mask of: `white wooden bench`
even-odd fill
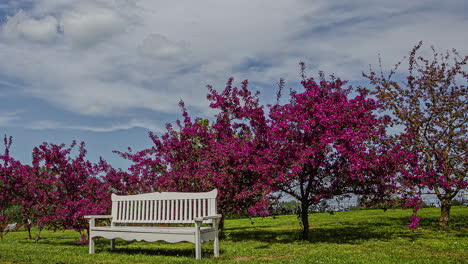
[[[196,259],[201,259],[201,243],[214,240],[214,256],[219,257],[219,249],[218,226],[221,216],[217,211],[216,203],[217,189],[209,192],[197,193],[169,192],[160,192],[123,196],[112,194],[112,210],[111,215],[90,215],[84,217],[89,219],[89,253],[94,254],[94,238],[99,237],[110,239],[110,248],[114,249],[116,237],[129,241],[135,240],[152,242],[157,241],[166,241],[172,243],[187,241],[195,244],[195,253]],[[110,219],[111,226],[96,226],[95,219]],[[163,223],[165,226],[156,226]],[[193,224],[188,226],[182,224]],[[210,226],[201,226],[207,224]]]

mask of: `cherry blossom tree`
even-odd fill
[[[467,135],[468,107],[467,84],[468,76],[464,69],[467,62],[468,56],[463,57],[455,50],[440,54],[432,47],[433,54],[432,59],[427,59],[417,55],[422,45],[422,41],[411,50],[408,60],[409,70],[405,81],[400,82],[393,80],[400,64],[386,77],[382,74],[377,74],[372,71],[368,74],[364,74],[374,86],[373,92],[382,103],[385,110],[393,112],[394,124],[401,126],[404,130],[395,136],[395,142],[405,147],[405,151],[413,153],[413,157],[409,159],[406,173],[403,173],[400,182],[405,192],[409,195],[418,195],[423,190],[432,190],[440,201],[441,212],[439,222],[440,228],[446,228],[449,223],[451,206],[453,198],[468,187],[467,166]]]
[[[12,196],[15,191],[15,187],[17,187],[18,179],[17,174],[17,170],[21,165],[21,163],[10,156],[10,148],[12,144],[12,137],[7,137],[5,134],[4,139],[4,153],[0,157],[0,238],[3,238],[3,232],[6,227],[11,216],[7,213],[7,209],[13,205],[13,201]]]
[[[83,215],[104,214],[110,210],[110,199],[109,184],[100,179],[101,167],[85,159],[86,155],[85,143],[81,142],[77,155],[73,157],[72,151],[76,145],[74,141],[68,149],[64,144],[60,145],[45,143],[33,149],[33,163],[23,175],[25,180],[21,200],[24,214],[31,220],[35,221],[38,226],[48,225],[53,228],[73,229],[80,232],[87,229],[88,224]]]
[[[298,200],[301,204],[301,220],[303,228],[302,239],[308,239],[309,230],[308,211],[310,206],[318,203],[323,199],[328,199],[343,195],[355,193],[376,199],[390,196],[396,187],[393,177],[399,160],[398,153],[385,144],[385,124],[387,117],[380,118],[375,115],[375,111],[379,106],[373,99],[367,98],[367,94],[363,90],[351,97],[352,88],[343,88],[345,82],[332,76],[328,82],[323,73],[318,74],[321,80],[317,81],[312,78],[306,78],[304,74],[304,64],[301,64],[303,75],[302,84],[304,88],[303,92],[291,91],[289,103],[273,105],[270,110],[267,137],[269,148],[264,155],[268,156],[273,170],[277,172],[274,184],[281,191],[288,194]]]
[[[120,154],[125,158],[131,159],[134,163],[129,169],[130,173],[136,175],[145,182],[148,189],[155,191],[185,191],[189,192],[202,191],[207,191],[217,188],[219,193],[218,207],[223,214],[237,213],[249,211],[253,214],[261,214],[267,212],[258,208],[267,208],[269,204],[266,200],[267,192],[255,187],[260,176],[256,169],[254,148],[251,135],[247,133],[237,133],[231,126],[229,118],[222,113],[217,116],[216,121],[211,123],[205,119],[197,118],[192,120],[181,101],[180,105],[184,119],[176,122],[178,131],[171,125],[167,125],[167,132],[160,137],[150,132],[150,137],[154,143],[153,147],[133,154],[129,152]],[[227,90],[231,89],[231,78]],[[234,93],[239,92],[236,87]]]

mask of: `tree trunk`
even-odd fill
[[[28,238],[32,240],[31,230],[31,226],[30,225],[26,225],[26,228],[28,232]]]
[[[309,238],[309,229],[308,210],[308,206],[306,202],[302,202],[301,205],[301,221],[303,229],[302,232],[302,239],[304,240],[308,240]]]
[[[31,233],[31,227],[32,225],[30,220],[25,218],[24,217],[22,221],[24,226],[25,226],[28,233],[28,239],[32,239],[31,240],[33,239]]]
[[[219,224],[218,225],[218,233],[219,231],[218,235],[220,239],[224,239],[225,238],[224,225],[224,218],[223,216],[220,220]]]
[[[450,216],[450,211],[452,203],[452,200],[446,198],[441,200],[441,205],[440,210],[441,208],[441,214],[439,220],[439,228],[444,229],[448,228]]]

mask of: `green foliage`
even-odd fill
[[[320,213],[310,215],[311,231],[309,241],[302,241],[298,239],[301,231],[295,215],[284,215],[262,218],[226,220],[225,227],[226,238],[221,241],[221,255],[218,260],[213,257],[213,247],[210,242],[202,245],[204,259],[197,262],[194,258],[194,245],[189,243],[180,243],[176,244],[117,241],[117,249],[113,252],[109,251],[108,240],[100,239],[97,243],[97,254],[87,255],[88,247],[75,242],[80,236],[72,231],[62,231],[58,232],[44,231],[42,239],[36,242],[26,239],[27,233],[23,231],[13,231],[0,242],[0,263],[180,263],[345,263],[464,263],[468,257],[468,210],[464,207],[453,207],[451,213],[453,223],[447,231],[438,231],[439,208],[423,208],[419,213],[423,218],[418,229],[408,230],[406,226],[412,210],[373,210],[338,212],[334,214]]]

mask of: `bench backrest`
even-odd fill
[[[118,195],[112,194],[112,223],[176,223],[187,224],[194,223],[194,218],[198,217],[216,215],[217,211],[216,205],[217,189],[207,192],[194,193],[176,192],[159,192],[131,195]],[[206,220],[205,223],[211,223],[213,220]]]

